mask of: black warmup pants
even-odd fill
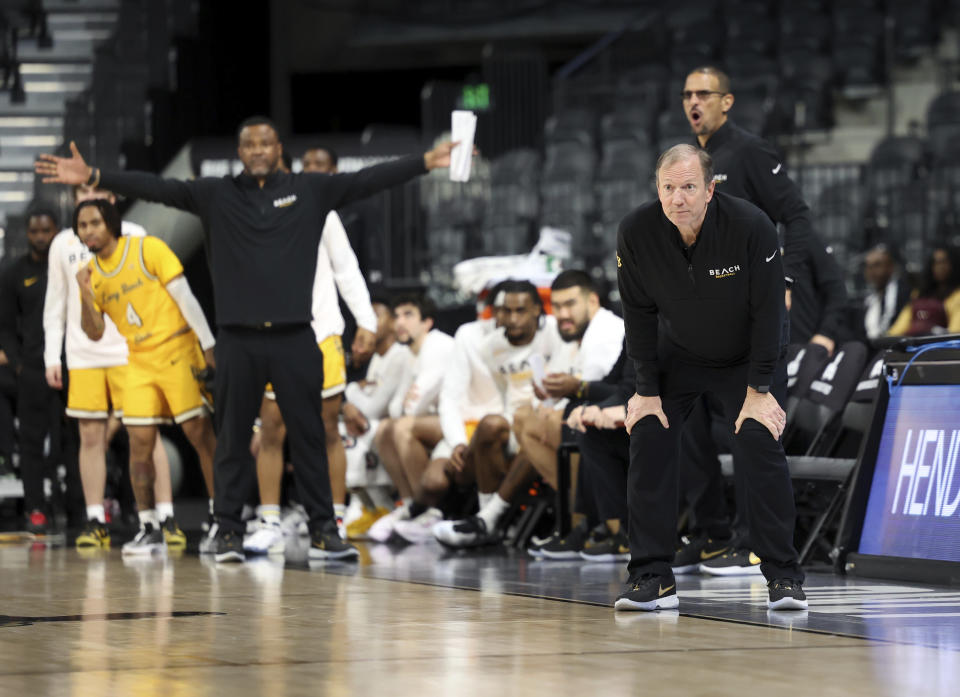
[[[624,429],[607,430],[588,427],[585,433],[576,432],[575,437],[581,455],[580,464],[581,489],[584,496],[584,512],[590,511],[601,521],[617,519],[626,525],[627,519],[627,502],[626,491],[629,460],[629,438]]]
[[[631,560],[628,566],[631,578],[646,573],[669,575],[675,551],[678,493],[678,456],[684,423],[700,394],[709,393],[719,401],[731,433],[746,393],[748,365],[714,368],[690,365],[668,357],[663,363],[660,385],[660,398],[671,428],[665,430],[655,416],[648,416],[634,426],[631,437],[628,483],[629,529]],[[732,439],[734,458],[745,488],[744,504],[753,550],[762,560],[761,569],[768,581],[778,578],[802,581],[804,577],[793,543],[795,508],[792,486],[782,442],[773,438],[764,426],[750,418]],[[785,362],[779,361],[777,371],[785,371]],[[781,384],[778,374],[775,384]]]
[[[10,464],[10,457],[13,453],[15,441],[14,412],[18,390],[16,375],[8,365],[0,366],[0,456],[7,458],[7,463]]]
[[[718,541],[733,537],[735,547],[751,549],[746,503],[748,495],[742,467],[737,467],[736,454],[732,447],[732,431],[726,429],[721,439],[713,430],[713,411],[723,409],[714,396],[707,394],[697,400],[683,429],[680,464],[681,497],[691,507],[694,532],[705,533]],[[731,526],[725,499],[724,480],[718,455],[718,442],[734,451],[734,476],[736,516]],[[771,391],[782,408],[786,406],[787,390],[786,351],[781,354],[771,386]]]
[[[725,496],[725,484],[718,455],[718,450],[712,431],[712,419],[708,398],[704,395],[695,401],[683,429],[681,441],[680,470],[680,500],[690,506],[692,513],[691,527],[695,534],[705,534],[716,540],[725,540],[731,537],[732,531]],[[744,496],[739,486],[736,491],[738,504]]]
[[[19,373],[17,383],[17,416],[19,423],[20,467],[24,490],[24,510],[28,513],[34,510],[45,510],[44,478],[48,476],[55,481],[53,473],[48,471],[48,464],[44,455],[44,440],[50,435],[52,450],[59,446],[60,431],[59,427],[62,416],[62,406],[58,393],[47,385],[44,368],[24,365]]]
[[[244,530],[241,513],[249,491],[256,486],[255,462],[249,450],[253,423],[259,412],[265,385],[271,381],[287,429],[299,498],[308,513],[310,530],[318,530],[334,518],[322,414],[323,357],[310,324],[258,329],[221,326],[216,346],[215,401],[215,422],[217,429],[217,444],[214,463],[215,487],[215,513],[221,527],[241,535]]]

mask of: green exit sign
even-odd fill
[[[461,98],[461,108],[474,111],[485,111],[490,109],[490,92],[489,85],[482,83],[481,84],[469,85],[463,87]]]

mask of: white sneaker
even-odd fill
[[[421,544],[434,539],[433,528],[437,523],[443,519],[443,515],[441,511],[435,508],[430,508],[412,520],[398,521],[394,527],[395,532],[406,541],[412,544]]]
[[[122,556],[141,556],[166,555],[166,544],[161,530],[154,529],[152,525],[148,523],[138,532],[134,539],[124,544],[122,548]]]
[[[243,547],[245,552],[256,555],[282,555],[285,551],[285,541],[280,522],[268,522],[261,519],[255,531],[244,538]]]
[[[217,522],[211,522],[205,534],[201,539],[199,545],[199,551],[200,555],[208,555],[215,554],[216,550],[216,542],[217,532],[219,527]]]
[[[443,520],[435,524],[432,530],[434,537],[441,543],[450,547],[459,548],[475,547],[497,543],[499,539],[497,535],[488,532],[484,520],[475,515],[461,520]]]
[[[283,534],[289,537],[294,537],[308,535],[309,531],[307,526],[308,518],[304,509],[298,504],[287,510],[282,517],[281,524]]]
[[[410,515],[407,506],[403,505],[396,508],[391,512],[377,520],[370,528],[367,535],[371,540],[382,543],[387,541],[392,535],[398,522],[410,520]]]

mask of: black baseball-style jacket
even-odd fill
[[[168,179],[142,172],[101,172],[101,186],[119,194],[149,200],[197,214],[203,222],[213,282],[217,320],[220,326],[266,326],[309,323],[312,319],[311,304],[320,234],[329,211],[426,173],[423,156],[409,156],[347,174],[289,173],[277,172],[268,176],[262,190],[255,178],[244,173],[234,177],[204,178],[188,181]]]
[[[782,159],[770,143],[740,128],[729,120],[708,139],[704,149],[713,157],[716,191],[746,199],[762,209],[773,222],[785,224],[784,255],[783,264],[786,277],[792,282],[798,281],[803,274],[801,269],[808,252],[808,239],[812,227],[809,208],[796,185],[787,175]]]
[[[5,269],[0,280],[0,348],[6,352],[10,367],[15,370],[22,366],[43,368],[44,335],[42,319],[48,268],[47,260],[37,261],[28,253],[14,261]]]
[[[636,392],[643,397],[659,395],[658,343],[687,364],[718,368],[749,364],[748,385],[769,386],[780,351],[781,327],[785,311],[783,270],[776,229],[762,210],[742,199],[716,192],[708,206],[696,244],[685,249],[678,229],[666,217],[658,200],[632,211],[620,224],[618,236],[618,278],[625,322],[628,352],[636,367]]]

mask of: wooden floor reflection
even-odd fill
[[[70,549],[0,547],[0,695],[164,695],[334,695],[596,695],[957,695],[960,678],[960,652],[885,641],[687,617],[672,613],[617,615],[607,606],[497,593],[495,580],[478,591],[381,578],[339,567],[309,569],[266,560],[219,567],[192,556],[134,563],[122,561],[118,551],[87,558]]]

